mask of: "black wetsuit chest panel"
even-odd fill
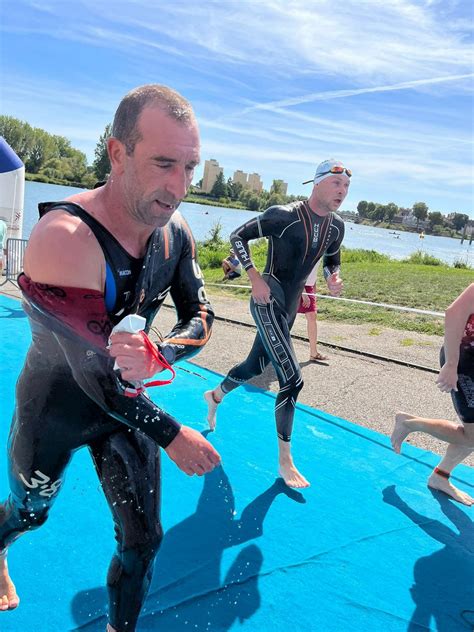
[[[119,316],[129,312],[136,303],[138,297],[136,296],[138,280],[143,266],[143,258],[136,258],[129,254],[111,233],[82,207],[74,203],[66,202],[58,202],[54,203],[43,203],[39,204],[40,218],[50,211],[61,209],[81,219],[90,228],[97,240],[104,254],[106,266],[105,302],[108,313],[112,316]]]

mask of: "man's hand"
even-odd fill
[[[181,470],[190,476],[196,474],[200,476],[211,471],[221,462],[221,458],[219,454],[209,442],[197,431],[187,426],[181,426],[180,431],[165,450],[168,455],[176,464]]]
[[[342,291],[343,287],[343,281],[339,276],[339,272],[337,271],[330,275],[327,279],[327,286],[331,295],[336,297],[340,295]]]
[[[111,357],[115,358],[123,379],[131,382],[140,381],[153,377],[157,373],[163,370],[163,366],[157,362],[148,349],[145,344],[141,333],[135,334],[120,332],[111,335],[110,339],[109,352]]]
[[[305,291],[304,291],[301,296],[302,305],[306,308],[308,308],[310,305],[310,298],[306,293]]]
[[[448,393],[452,390],[457,391],[457,385],[458,377],[457,366],[452,366],[445,363],[441,369],[435,381],[440,391]]]
[[[252,285],[252,296],[256,304],[266,304],[270,303],[271,292],[270,288],[255,268],[250,268],[247,272]]]

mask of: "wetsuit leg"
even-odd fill
[[[293,349],[290,332],[290,326],[286,312],[282,309],[277,301],[272,297],[270,303],[264,305],[256,304],[251,300],[250,308],[258,329],[258,334],[250,353],[245,361],[231,370],[221,385],[223,392],[227,393],[252,377],[261,373],[270,359],[274,367],[279,381],[280,389],[276,401],[275,412],[278,437],[284,441],[290,441],[296,401],[299,392],[303,386],[303,381],[300,368]]]
[[[132,632],[135,628],[138,617],[150,584],[154,559],[160,545],[163,535],[160,520],[160,449],[152,439],[136,431],[123,429],[90,445],[97,472],[114,519],[117,548],[110,565],[107,580],[110,608],[110,624],[119,632]]]
[[[257,334],[248,357],[242,362],[233,367],[220,385],[223,392],[228,393],[247,381],[252,378],[261,374],[269,363],[270,359],[263,344],[259,332]]]
[[[60,448],[55,445],[54,454],[51,448],[51,435],[36,432],[34,428],[22,426],[20,420],[15,416],[11,433],[8,454],[8,469],[11,492],[6,502],[0,505],[0,550],[4,550],[22,534],[43,524],[62,484],[63,473],[72,455],[72,450],[68,450],[64,445]],[[30,448],[34,445],[34,451]]]

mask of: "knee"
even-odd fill
[[[135,535],[134,533],[132,537],[125,537],[124,541],[120,544],[123,550],[134,551],[136,556],[146,562],[148,562],[155,557],[161,545],[163,538],[163,531],[161,525],[153,525],[153,528]]]
[[[301,391],[304,385],[304,381],[300,373],[292,382],[291,385],[293,393],[296,395]]]

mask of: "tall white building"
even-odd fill
[[[261,192],[263,188],[263,184],[258,173],[253,173],[248,175],[248,182],[247,186],[252,190],[258,193],[260,193]]]
[[[243,187],[246,187],[248,183],[247,178],[248,178],[247,173],[244,172],[240,170],[236,170],[234,173],[233,178],[233,182],[235,183],[239,183],[243,185]]]
[[[223,173],[223,169],[215,159],[205,160],[203,179],[201,188],[204,193],[210,193],[219,173]]]

